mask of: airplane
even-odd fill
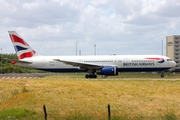
[[[176,63],[170,58],[165,56],[159,55],[101,55],[79,56],[44,56],[37,54],[37,53],[16,31],[8,31],[15,50],[17,55],[18,59],[10,59],[6,58],[6,60],[11,61],[13,65],[18,65],[24,67],[53,72],[87,72],[87,73],[84,78],[97,78],[97,75],[108,76],[114,76],[119,74],[119,72],[156,72],[161,71],[161,77],[164,77],[164,71],[176,66]]]

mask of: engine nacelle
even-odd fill
[[[104,67],[96,72],[98,73],[96,74],[105,75],[110,75],[108,76],[118,75],[117,68],[113,66],[106,66]]]

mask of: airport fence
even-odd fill
[[[44,117],[45,120],[48,120],[48,118],[53,119],[51,118],[56,119],[65,119],[72,120],[70,119],[74,120],[74,119],[78,120],[82,119],[85,120],[90,119],[97,120],[95,119],[100,120],[111,120],[112,117],[117,118],[116,114],[113,116],[111,116],[111,107],[109,103],[106,108],[105,105],[103,110],[101,108],[100,112],[101,111],[102,114],[102,110],[103,111],[103,115],[101,114],[99,114],[98,116],[98,112],[99,110],[89,111],[85,111],[86,107],[81,107],[85,110],[83,110],[83,114],[77,111],[75,111],[71,113],[68,115],[64,116],[61,112],[62,111],[54,110],[48,110],[46,107],[46,105],[43,105],[43,109]],[[117,109],[113,109],[113,110],[114,113],[118,113],[119,110]],[[73,110],[77,109],[77,107],[73,107],[70,109],[75,109]],[[80,108],[79,106],[78,109]]]

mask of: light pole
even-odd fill
[[[162,41],[162,56],[163,54],[163,39]]]
[[[96,55],[96,44],[94,44],[94,55]]]
[[[79,56],[81,56],[81,50],[79,50]]]
[[[2,73],[2,48],[0,48],[1,52],[1,75]]]
[[[76,42],[76,57],[77,55],[77,40]]]

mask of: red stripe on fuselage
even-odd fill
[[[146,58],[144,59],[153,60],[163,60],[163,58]]]

